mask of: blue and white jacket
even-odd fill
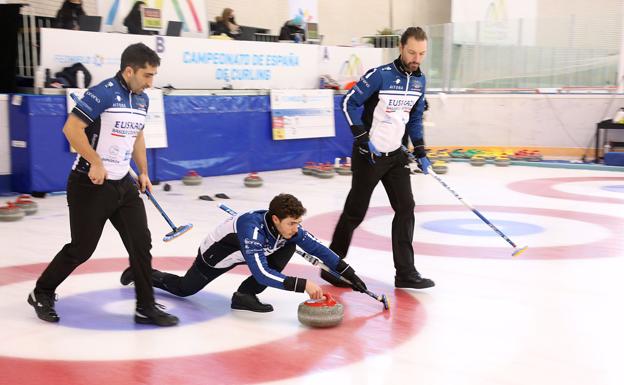
[[[149,103],[149,99],[145,93],[137,94],[131,92],[122,76],[119,72],[115,77],[105,80],[97,85],[88,89],[82,98],[76,100],[76,105],[71,112],[88,124],[85,131],[90,144],[100,157],[107,172],[107,179],[116,180],[122,179],[128,172],[136,137],[144,129]],[[71,169],[85,173],[89,173],[90,165],[79,153]]]
[[[260,284],[285,290],[301,292],[305,291],[306,279],[297,277],[287,276],[273,269],[268,265],[267,257],[279,249],[289,244],[294,244],[308,253],[317,257],[333,270],[344,271],[348,266],[335,253],[318,241],[315,237],[300,226],[296,235],[288,239],[283,238],[279,233],[270,219],[267,210],[258,210],[236,215],[227,219],[207,235],[200,245],[197,262],[219,269],[227,268],[240,264],[247,264],[254,277]],[[216,242],[221,247],[212,247]],[[338,267],[339,263],[344,266]]]
[[[425,108],[425,97],[426,79],[420,68],[412,73],[406,72],[399,57],[391,63],[369,70],[345,96],[342,102],[342,109],[355,137],[359,136],[367,131],[371,142],[380,152],[391,152],[399,149],[403,143],[406,131],[415,146],[424,145],[422,119]],[[357,111],[364,104],[364,110],[360,117]]]

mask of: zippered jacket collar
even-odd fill
[[[398,58],[393,61],[393,63],[396,69],[402,74],[406,76],[416,76],[418,77],[422,75],[422,73],[420,67],[415,71],[413,72],[408,72],[405,68],[401,59],[400,55]]]

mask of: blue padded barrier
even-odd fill
[[[622,152],[607,152],[604,156],[604,161],[605,165],[614,166],[624,166],[624,153]]]
[[[168,137],[168,148],[147,150],[151,179],[156,180],[180,179],[188,170],[193,169],[205,176],[263,171],[301,167],[307,161],[332,161],[336,157],[351,156],[352,135],[340,109],[341,96],[334,97],[336,137],[277,141],[272,140],[269,96],[165,96],[164,100]],[[76,155],[69,152],[69,147],[62,133],[62,128],[67,116],[64,96],[50,96],[22,95],[22,103],[18,106],[10,105],[10,139],[27,141],[27,148],[11,148],[12,172],[12,186],[15,191],[23,192],[64,190],[67,176]]]
[[[21,95],[21,104],[10,102],[9,113],[9,125],[11,144],[11,182],[13,191],[26,192],[41,191],[41,192],[65,190],[66,179],[72,164],[75,158],[75,154],[69,152],[69,146],[62,133],[62,128],[67,117],[66,111],[65,96],[47,96]],[[12,94],[11,99],[13,101],[16,96]],[[18,146],[14,145],[15,141],[19,142]],[[19,147],[24,143],[26,147]]]
[[[307,161],[331,161],[338,156],[350,156],[352,136],[339,108],[340,96],[335,96],[335,105],[336,137],[276,141],[272,140],[271,119],[269,96],[197,96],[191,97],[174,96],[165,98],[165,107],[167,123],[169,148],[156,150],[156,163],[157,177],[162,180],[179,179],[190,169],[194,169],[204,176],[240,173],[301,167]]]

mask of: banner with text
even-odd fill
[[[154,83],[155,88],[169,85],[179,89],[220,89],[225,88],[244,89],[317,88],[319,80],[319,46],[314,45],[279,43],[267,43],[240,41],[227,41],[177,37],[113,34],[42,28],[41,33],[41,65],[55,73],[65,67],[77,62],[84,64],[92,76],[92,85],[112,76],[119,70],[121,52],[132,43],[142,42],[156,51],[162,59]]]
[[[273,139],[276,140],[327,137],[335,137],[333,90],[272,90],[270,95],[271,105]]]

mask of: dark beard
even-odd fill
[[[403,69],[407,72],[414,72],[418,70],[419,66],[418,64],[414,70],[411,70],[409,65],[404,62],[402,58],[401,59],[401,63],[403,67]]]

